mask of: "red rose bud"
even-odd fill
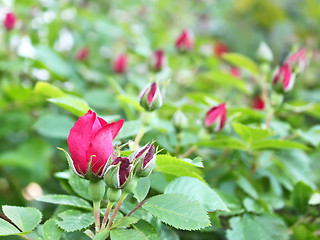
[[[146,110],[149,111],[153,111],[159,109],[162,105],[162,97],[159,89],[155,81],[154,83],[150,84],[142,91],[141,92],[139,97],[140,101],[140,105]]]
[[[83,61],[87,59],[89,55],[89,53],[90,53],[88,48],[82,48],[80,49],[76,52],[75,59],[79,61]]]
[[[190,31],[186,29],[184,30],[183,30],[179,37],[177,39],[175,43],[176,48],[180,51],[185,51],[192,50],[194,46],[194,37],[191,31]]]
[[[257,110],[264,110],[265,106],[264,100],[259,96],[258,96],[254,98],[252,104],[252,108],[253,108]]]
[[[212,108],[207,112],[204,123],[205,123],[205,126],[208,127],[214,125],[216,125],[215,126],[214,130],[217,132],[221,130],[224,126],[226,121],[226,112],[227,112],[225,103],[223,103],[219,105]]]
[[[15,26],[17,19],[14,13],[10,12],[6,14],[5,18],[3,23],[6,29],[7,31],[8,29],[8,31],[13,29]]]
[[[110,164],[113,157],[113,145],[112,141],[117,135],[123,124],[123,119],[116,122],[108,123],[101,118],[97,117],[95,112],[89,110],[85,115],[79,118],[71,129],[67,141],[71,157],[65,152],[67,156],[69,164],[74,173],[81,177],[94,181],[103,178],[107,168]]]
[[[104,178],[106,183],[110,188],[121,189],[125,188],[130,182],[132,180],[133,174],[133,167],[128,157],[117,157],[108,168],[107,170]]]
[[[273,79],[273,86],[276,91],[281,92],[285,91],[286,92],[292,89],[292,88],[294,84],[295,75],[292,71],[289,64],[287,63],[286,63],[280,67],[277,72]]]
[[[306,50],[307,49],[303,48],[301,49],[295,53],[291,55],[287,58],[286,63],[288,63],[293,70],[294,68],[294,72],[299,72],[297,73],[303,72],[305,71],[307,64],[307,57]]]
[[[229,52],[229,50],[228,46],[223,43],[216,43],[214,47],[214,51],[215,55],[219,58],[222,58],[222,55],[225,53]]]
[[[230,70],[230,74],[235,77],[238,78],[241,76],[241,72],[239,68],[235,67],[231,67]]]
[[[149,176],[153,169],[154,164],[156,160],[156,157],[155,148],[153,144],[148,144],[143,147],[139,149],[129,156],[129,157],[136,167],[135,166],[136,175],[139,177],[145,177]]]
[[[154,52],[151,59],[151,65],[154,71],[159,71],[166,67],[167,63],[167,59],[163,50],[159,49]]]
[[[118,74],[122,74],[126,71],[127,65],[127,58],[125,54],[122,54],[118,56],[115,60],[113,64],[113,68],[114,72]]]

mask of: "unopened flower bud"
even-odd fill
[[[153,53],[153,54],[151,58],[151,66],[154,71],[160,71],[167,66],[167,59],[163,50],[159,49]]]
[[[140,101],[140,105],[146,110],[149,111],[153,111],[159,109],[162,105],[162,97],[159,89],[155,81],[154,83],[150,84],[141,92],[139,97]]]
[[[75,59],[79,61],[83,61],[87,59],[89,55],[89,49],[85,47],[80,49],[76,52]]]
[[[17,19],[15,14],[11,12],[7,13],[5,17],[3,22],[4,26],[8,32],[9,31],[12,30],[15,26]]]
[[[120,55],[114,60],[113,67],[114,72],[118,74],[122,74],[126,71],[127,65],[127,58],[125,54],[122,54]]]
[[[271,50],[268,45],[264,42],[261,42],[257,51],[257,55],[258,59],[262,62],[272,62],[273,60],[273,54]]]
[[[225,102],[221,104],[213,107],[207,112],[204,123],[205,123],[205,126],[208,127],[215,126],[214,129],[216,132],[221,131],[225,124],[226,120],[226,115],[227,111]]]
[[[276,91],[281,93],[286,92],[291,90],[294,84],[295,76],[295,75],[292,71],[289,64],[287,63],[286,63],[280,67],[277,71],[273,79],[273,89]]]
[[[133,174],[133,167],[128,157],[117,157],[108,168],[107,170],[104,178],[107,185],[112,188],[121,189],[125,188],[130,182],[132,180]]]
[[[194,37],[191,31],[186,29],[184,30],[183,30],[179,37],[177,39],[175,43],[176,48],[180,51],[188,51],[193,49],[194,45]]]
[[[215,55],[219,58],[222,58],[223,54],[229,52],[229,49],[227,45],[223,43],[216,43],[214,47],[214,51]]]
[[[135,174],[139,177],[144,177],[148,176],[152,172],[154,164],[156,159],[155,146],[152,144],[148,144],[143,147],[139,149],[129,156],[129,159],[136,165],[135,170]]]

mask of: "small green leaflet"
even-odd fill
[[[91,210],[92,208],[92,206],[86,201],[78,197],[74,196],[65,195],[61,194],[62,195],[55,194],[51,194],[49,195],[45,195],[35,200],[42,202],[51,203],[55,204],[64,205],[82,208],[84,209]]]
[[[38,226],[41,220],[42,216],[41,212],[37,209],[29,207],[20,207],[3,205],[2,209],[5,215],[17,226],[24,232],[28,232],[32,230],[37,226]]]
[[[44,224],[42,230],[42,234],[45,240],[59,240],[61,237],[63,233],[63,230],[60,229],[57,224],[56,220],[52,219],[48,219]]]
[[[153,225],[146,221],[141,219],[139,222],[133,225],[133,228],[142,234],[145,238],[145,239],[150,240],[159,240],[159,235],[157,231]]]
[[[0,218],[0,236],[4,236],[20,234],[21,233],[18,229],[8,222]]]
[[[139,231],[132,229],[128,230],[124,229],[115,229],[110,232],[111,240],[147,240]]]
[[[299,212],[304,214],[307,209],[309,200],[313,192],[312,188],[301,181],[300,181],[296,183],[292,192],[291,193],[291,200],[295,209]]]
[[[94,223],[94,218],[93,213],[89,212],[90,213],[85,213],[80,211],[72,210],[68,210],[64,212],[63,212],[58,215],[62,220],[57,222],[58,226],[64,230],[68,232],[72,232],[78,230],[80,230],[89,226]]]

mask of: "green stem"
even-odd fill
[[[94,211],[95,225],[95,232],[98,233],[100,229],[100,201],[94,201],[93,204]]]
[[[107,225],[106,229],[110,229],[111,225],[119,210],[122,204],[126,197],[127,197],[128,193],[123,193],[121,196],[121,197],[116,206]]]
[[[138,147],[140,142],[144,135],[145,127],[143,124],[142,126],[134,141],[133,151],[134,149],[135,151]]]
[[[109,201],[105,212],[101,227],[101,230],[104,230],[106,227],[107,221],[111,210],[114,203],[115,202],[111,202]]]
[[[266,128],[268,129],[270,126],[274,113],[274,112],[273,108],[271,108],[268,113],[266,121]]]

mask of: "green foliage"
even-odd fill
[[[74,231],[83,229],[89,226],[94,223],[94,217],[92,213],[84,213],[80,211],[72,210],[68,210],[64,212],[63,212],[57,215],[63,220],[57,222],[58,226],[67,232],[72,232]]]
[[[160,240],[159,235],[155,227],[151,224],[144,220],[140,220],[140,221],[133,225],[133,228],[143,235],[144,238],[148,240]]]
[[[303,213],[306,211],[309,201],[310,198],[313,192],[312,188],[301,181],[300,181],[296,183],[292,192],[291,193],[291,198],[294,207],[298,212]]]
[[[210,225],[209,219],[205,210],[199,203],[194,201],[190,201],[185,195],[181,194],[163,194],[150,198],[144,205],[143,203],[143,208],[150,213],[158,218],[165,223],[179,229],[190,230],[196,230]]]
[[[45,195],[37,199],[37,201],[43,202],[56,204],[70,206],[76,207],[88,210],[91,210],[92,208],[90,204],[86,201],[78,197],[74,196],[66,195],[51,194],[49,195]]]
[[[56,220],[52,219],[48,219],[44,224],[42,229],[42,233],[45,240],[58,240],[62,237],[63,231],[58,226]]]
[[[218,211],[216,210],[224,211],[228,211],[228,210],[225,204],[218,194],[207,185],[201,181],[197,179],[189,177],[181,177],[174,180],[168,184],[165,190],[165,193],[180,193],[185,195],[191,200],[195,201],[199,201],[206,209],[209,212]]]
[[[224,59],[230,63],[238,67],[243,68],[248,71],[254,75],[256,75],[259,73],[259,69],[255,62],[249,58],[243,55],[235,53],[225,53],[223,56]]]
[[[17,229],[11,224],[1,219],[0,236],[22,234],[24,235],[32,230],[39,225],[40,221],[41,221],[42,215],[40,211],[34,208],[28,207],[24,207],[10,206],[6,205],[1,207],[3,212],[21,231]]]

